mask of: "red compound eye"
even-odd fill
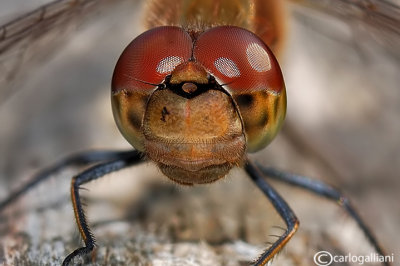
[[[243,91],[268,90],[276,92],[280,92],[284,86],[282,75],[278,64],[273,54],[260,38],[254,34],[242,28],[231,26],[219,26],[211,29],[200,35],[195,44],[193,53],[196,60],[200,63],[218,79],[224,83],[229,83],[229,88],[238,92]]]
[[[182,28],[171,26],[162,26],[147,31],[137,37],[129,44],[120,57],[114,71],[112,83],[112,91],[117,92],[123,89],[132,91],[137,90],[152,89],[155,87],[146,83],[158,84],[178,65],[186,61],[191,57],[192,45],[192,39]]]

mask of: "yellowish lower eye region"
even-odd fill
[[[241,94],[234,94],[233,97],[237,103],[240,115],[244,124],[244,128],[247,139],[247,152],[255,152],[264,148],[271,142],[279,131],[285,118],[286,112],[286,92],[284,87],[279,94],[265,90],[248,92]]]

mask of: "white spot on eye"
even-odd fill
[[[157,66],[155,70],[159,73],[168,73],[174,70],[174,69],[177,65],[181,64],[183,60],[181,57],[175,56],[168,56],[160,61]]]
[[[266,50],[258,44],[256,43],[252,43],[247,46],[246,53],[248,61],[252,68],[258,72],[263,72],[267,71],[271,69],[271,64],[269,56]]]
[[[236,77],[240,76],[240,72],[239,69],[235,63],[235,62],[230,59],[223,57],[218,57],[214,62],[214,64],[218,71],[222,73],[224,75],[228,77]]]

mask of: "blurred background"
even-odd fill
[[[269,166],[318,179],[338,187],[353,200],[355,206],[387,251],[400,261],[399,223],[400,159],[400,46],[399,1],[303,1],[287,1],[287,39],[280,59],[288,94],[288,114],[283,130],[270,146],[250,157]],[[0,28],[0,200],[4,198],[39,170],[72,153],[89,149],[130,149],[129,145],[119,133],[113,120],[110,103],[110,81],[114,66],[121,52],[132,39],[143,31],[142,1],[118,1],[95,0],[91,1],[58,1],[58,5],[40,9],[19,22],[17,26]],[[101,265],[137,264],[142,265],[240,265],[258,256],[267,241],[273,241],[283,224],[268,202],[241,170],[235,170],[223,180],[214,184],[191,188],[182,188],[169,181],[150,162],[113,174],[87,185],[88,218],[98,241],[97,262]],[[26,195],[0,215],[0,265],[56,265],[80,244],[69,198],[69,186],[72,175],[81,169],[69,168]],[[335,254],[368,254],[373,251],[351,219],[334,204],[297,189],[272,182],[297,214],[301,223],[300,230],[277,259],[275,265],[311,265],[314,253],[325,249]],[[48,3],[48,1],[4,1],[0,2],[0,25]],[[35,30],[27,30],[32,21],[42,21],[43,25]],[[24,33],[12,36],[12,31]]]

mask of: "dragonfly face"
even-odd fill
[[[256,151],[262,149],[274,138],[280,127],[285,116],[286,108],[286,97],[283,79],[278,63],[269,49],[256,35],[242,28],[230,26],[217,27],[207,30],[190,30],[186,31],[179,27],[165,26],[150,30],[137,37],[124,51],[115,68],[112,85],[112,99],[114,116],[117,124],[124,137],[137,149],[143,152],[156,163],[164,174],[176,182],[187,185],[212,182],[226,175],[231,168],[242,164],[246,151]]]

